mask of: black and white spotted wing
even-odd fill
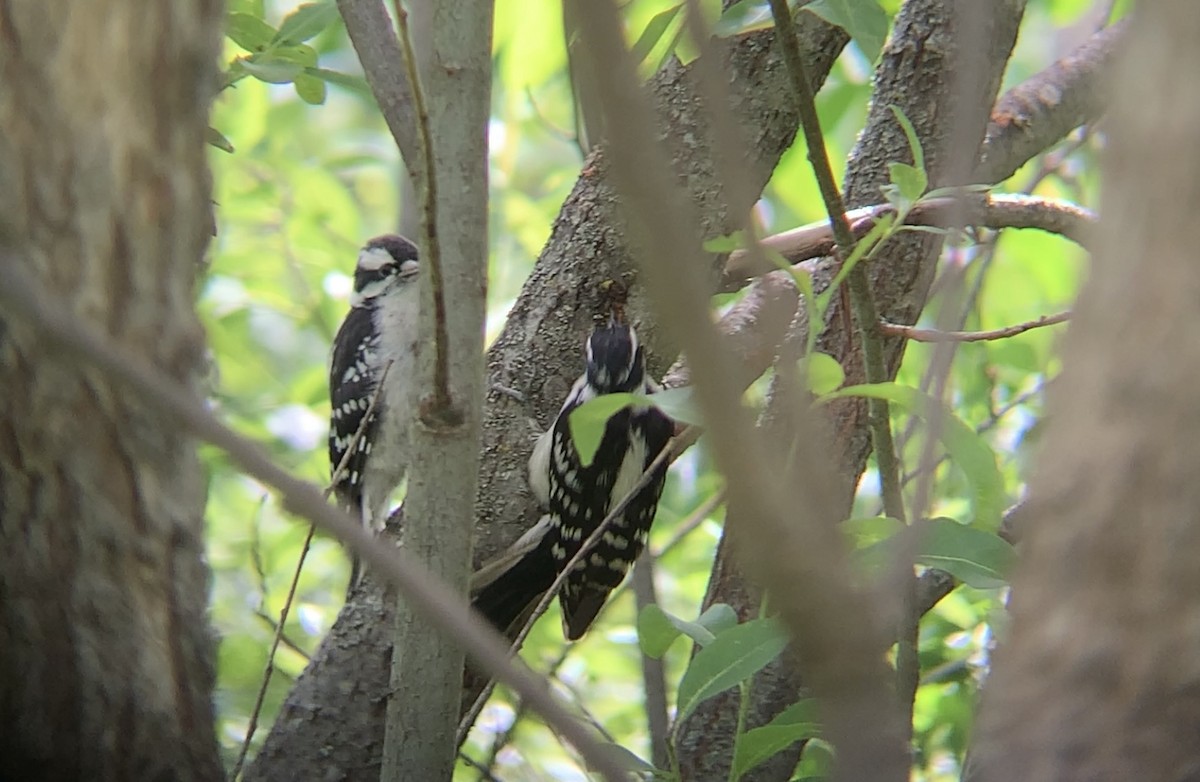
[[[581,467],[569,430],[568,413],[579,403],[566,405],[554,424],[549,504],[551,553],[560,570],[609,513],[633,487],[673,435],[673,422],[657,408],[624,408],[609,419],[595,457],[588,467]],[[577,639],[588,629],[612,589],[618,586],[644,546],[668,472],[665,462],[656,469],[649,483],[631,500],[623,514],[615,519],[595,546],[574,566],[560,593],[564,631],[569,640]]]
[[[351,309],[341,326],[335,340],[330,372],[331,422],[329,440],[331,472],[336,470],[357,432],[374,396],[377,383],[374,354],[379,348],[379,336],[372,333],[372,310],[368,307],[357,307]],[[347,463],[344,471],[334,490],[340,505],[362,516],[362,481],[367,458],[370,452],[380,411],[378,402]]]

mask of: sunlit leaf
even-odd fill
[[[659,408],[662,412],[677,422],[694,425],[703,425],[702,417],[699,410],[694,401],[693,390],[689,385],[676,388],[666,389],[649,396],[638,396],[637,400],[648,402]]]
[[[713,28],[713,34],[718,37],[729,37],[752,32],[773,27],[774,21],[768,0],[741,0],[726,8],[723,12]]]
[[[855,385],[843,388],[824,397],[821,401],[852,396],[881,398],[902,406],[911,413],[927,421],[933,415],[937,415],[937,431],[953,462],[962,470],[970,485],[972,504],[975,516],[973,524],[984,530],[998,529],[1006,502],[1003,478],[997,465],[995,454],[983,439],[940,403],[917,389],[893,383]]]
[[[306,72],[299,75],[294,79],[293,84],[298,96],[307,103],[311,105],[319,105],[325,102],[326,94],[326,82],[315,75]]]
[[[246,13],[229,13],[226,18],[226,34],[235,44],[249,52],[258,52],[268,47],[276,33],[275,29],[260,18]]]
[[[638,618],[639,642],[643,651],[649,656],[656,659],[661,658],[673,642],[682,634],[690,638],[700,646],[705,646],[711,643],[715,637],[712,631],[698,622],[690,622],[663,610],[655,604],[650,604],[643,609]]]
[[[339,18],[339,13],[334,0],[322,0],[318,2],[306,3],[297,7],[294,11],[284,18],[274,39],[276,43],[285,43],[298,44],[315,37]]]
[[[727,253],[732,252],[743,245],[744,237],[744,232],[740,231],[736,231],[732,233],[712,238],[707,240],[703,244],[703,248],[706,252],[715,253]]]
[[[819,396],[832,392],[843,384],[845,377],[845,373],[838,361],[830,355],[818,352],[814,352],[806,357],[805,361],[806,367],[805,379],[809,390],[815,395]]]
[[[358,75],[346,74],[323,68],[313,68],[309,72],[319,77],[327,82],[351,91],[363,97],[373,97],[369,86],[364,77]]]
[[[715,636],[737,625],[738,619],[736,612],[731,606],[725,603],[714,603],[697,618],[695,623],[707,629]]]
[[[683,8],[681,3],[658,13],[651,19],[631,49],[631,53],[635,63],[640,65],[644,61],[659,42],[670,24]]]
[[[590,466],[602,439],[609,418],[620,410],[638,400],[637,395],[626,393],[614,393],[599,396],[589,400],[571,411],[568,417],[568,423],[573,440],[581,462],[584,467]]]
[[[905,528],[905,524],[897,519],[886,516],[872,516],[870,517],[856,517],[848,519],[842,522],[842,527],[845,532],[854,538],[857,547],[861,548],[870,546],[890,538]]]
[[[270,59],[255,61],[247,59],[242,61],[242,66],[245,70],[256,78],[267,83],[280,84],[290,83],[304,71],[304,66],[297,63]]]
[[[926,174],[923,170],[911,165],[893,162],[888,164],[890,182],[895,188],[903,203],[894,204],[904,212],[924,194],[927,184]]]
[[[296,44],[294,45],[281,45],[275,46],[261,57],[254,58],[255,61],[276,60],[296,63],[306,68],[312,68],[316,66],[318,61],[318,55],[315,49],[305,44]]]

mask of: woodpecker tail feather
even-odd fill
[[[549,526],[549,516],[543,516],[541,520],[504,553],[478,570],[472,578],[472,607],[486,618],[498,632],[505,634],[525,618],[534,605],[552,585],[557,575],[556,563],[550,549],[551,542],[546,536]]]

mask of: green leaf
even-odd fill
[[[729,37],[774,27],[774,21],[769,3],[765,0],[742,0],[725,9],[713,27],[713,35],[720,37]]]
[[[703,244],[703,248],[706,252],[715,253],[728,253],[737,249],[743,245],[744,236],[744,232],[739,230],[732,233],[716,237],[706,240]]]
[[[321,0],[320,2],[306,3],[301,5],[284,18],[274,39],[274,43],[285,43],[298,44],[315,37],[338,19],[339,13],[336,4],[333,0]]]
[[[995,454],[983,439],[942,404],[917,389],[892,383],[856,385],[844,388],[822,397],[818,402],[822,403],[835,398],[858,396],[880,398],[902,406],[911,413],[928,422],[930,415],[936,411],[940,439],[955,464],[962,470],[970,485],[972,506],[974,513],[973,525],[987,531],[998,530],[1006,500],[1003,478],[997,465]]]
[[[649,22],[632,48],[631,53],[636,65],[640,65],[649,55],[661,39],[667,28],[682,8],[681,3],[656,14]]]
[[[905,524],[897,519],[886,516],[873,516],[871,517],[857,517],[848,519],[842,522],[843,530],[854,538],[856,548],[864,548],[888,539],[906,528]]]
[[[889,22],[887,14],[877,0],[813,0],[800,8],[815,14],[826,21],[843,29],[853,38],[869,61],[874,62],[878,59],[887,35]]]
[[[246,13],[229,13],[226,18],[226,34],[236,45],[249,52],[258,52],[267,48],[276,34],[276,30],[260,18]]]
[[[833,764],[833,748],[821,738],[815,738],[808,741],[801,756],[801,760],[796,769],[793,779],[806,780],[823,780],[828,778]]]
[[[736,738],[733,766],[733,777],[738,778],[751,769],[800,740],[814,738],[820,734],[820,726],[816,718],[816,701],[811,699],[804,699],[784,710],[766,725],[748,731]]]
[[[681,632],[671,621],[671,617],[656,604],[650,604],[645,606],[638,616],[637,625],[639,645],[644,654],[654,659],[661,659],[674,641],[680,636]]]
[[[841,266],[830,285],[818,298],[818,309],[822,314],[826,311],[833,296],[855,266],[873,250],[883,238],[887,236],[892,229],[896,216],[890,213],[883,215],[876,220],[865,236],[857,241],[851,254]]]
[[[922,146],[914,127],[901,108],[894,104],[888,106],[900,125],[905,135],[913,160],[913,166],[921,171],[923,177],[925,172],[925,161]],[[990,185],[984,187],[990,190]]]
[[[608,419],[615,413],[638,400],[637,396],[627,393],[616,393],[598,396],[584,403],[571,412],[568,417],[570,432],[583,467],[590,466],[603,436]]]
[[[214,128],[210,126],[206,130],[205,141],[210,145],[229,153],[233,153],[235,150],[233,145],[224,135]]]
[[[318,57],[316,50],[305,44],[297,44],[295,45],[282,45],[276,46],[255,59],[255,61],[276,60],[295,63],[307,68],[313,68],[317,65]]]
[[[835,390],[841,386],[845,378],[844,370],[836,359],[825,353],[815,352],[808,355],[805,360],[806,367],[805,378],[808,388],[814,395],[821,396]]]
[[[699,426],[703,425],[702,417],[693,400],[693,390],[689,385],[676,388],[666,389],[648,396],[635,395],[635,400],[647,402],[655,406],[672,419],[679,422]]]
[[[894,162],[888,164],[890,181],[904,203],[893,203],[900,211],[904,212],[924,194],[927,186],[926,173],[921,169],[907,164]]]
[[[293,82],[294,89],[299,97],[306,103],[313,105],[322,105],[326,98],[326,82],[317,76],[306,72],[297,76]]]
[[[964,525],[950,519],[938,518],[932,520],[921,530],[917,559],[920,564],[944,570],[967,584],[980,589],[996,588],[1007,585],[1016,557],[1015,549],[996,534]]]
[[[265,58],[263,59],[243,59],[240,64],[245,71],[261,81],[276,84],[284,84],[293,82],[295,78],[304,72],[304,67],[297,63]]]
[[[364,77],[357,75],[346,74],[322,68],[313,68],[308,71],[329,83],[346,89],[363,97],[371,98],[372,94],[369,86]]]
[[[714,603],[697,618],[695,623],[707,629],[715,636],[737,625],[738,621],[737,614],[730,605],[723,603]]]
[[[696,653],[681,680],[677,696],[677,724],[683,722],[701,702],[747,680],[777,657],[787,645],[787,639],[779,625],[773,619],[756,619],[729,629],[716,636],[714,641]]]

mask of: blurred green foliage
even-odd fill
[[[326,480],[327,347],[346,308],[356,250],[368,237],[395,229],[402,211],[398,155],[360,77],[357,61],[337,17],[316,11],[279,29],[297,5],[291,0],[231,0],[226,83],[213,114],[212,162],[219,229],[197,298],[216,365],[213,401],[222,418],[269,447],[278,462],[318,484]],[[549,0],[497,0],[495,30],[495,75],[490,140],[491,185],[489,334],[496,334],[582,164],[559,3]],[[306,532],[261,485],[237,472],[220,452],[203,451],[210,489],[207,509],[208,553],[213,572],[212,617],[221,637],[217,702],[223,751],[231,765],[243,737],[280,609]],[[996,633],[1003,633],[1003,590],[962,587],[945,599],[922,623],[919,649],[924,677],[915,708],[916,780],[955,780],[979,686]],[[951,372],[948,395],[955,415],[994,451],[1008,501],[1021,497],[1042,412],[1043,389],[1059,370],[1059,328],[1032,331],[1007,340],[960,345]],[[619,745],[650,758],[633,597],[625,588],[584,641],[565,650],[554,615],[536,626],[522,654],[538,671],[554,668],[560,690],[583,704]],[[993,329],[1069,308],[1086,270],[1084,253],[1063,240],[1028,231],[1007,233],[993,245],[950,249],[945,264],[962,269],[976,297],[963,329]],[[337,615],[349,569],[339,545],[318,535],[305,567],[255,742],[263,739],[288,688]],[[574,755],[536,720],[522,719],[508,735],[514,715],[512,696],[501,687],[465,747],[467,754],[485,761],[495,752],[495,774],[505,780],[586,778]],[[723,519],[720,504],[659,559],[655,577],[661,607],[675,617],[696,618]],[[1026,78],[1077,43],[1096,21],[1092,0],[1031,0],[1007,83]],[[838,174],[867,113],[871,62],[854,44],[842,54],[818,99],[830,154]],[[823,212],[801,141],[782,160],[756,211],[765,231],[774,232],[821,219]],[[1068,153],[1033,161],[999,190],[1024,190],[1094,205],[1097,186],[1093,142],[1067,141]],[[711,461],[700,446],[673,467],[650,541],[653,549],[664,547],[721,488]],[[646,74],[670,52],[681,19],[672,0],[632,0],[624,6],[630,43],[642,40]],[[952,459],[941,463],[932,478],[933,514],[969,522],[972,481]],[[892,408],[904,466],[913,470],[925,446],[923,425],[902,408]],[[932,346],[912,343],[896,382],[920,387],[928,369]],[[691,643],[672,643],[664,654],[669,694],[676,691],[691,653]],[[867,472],[852,515],[871,518],[880,512],[876,475]],[[826,761],[824,744],[813,743],[799,773],[817,773]],[[934,323],[943,301],[935,295],[923,322]],[[298,64],[272,83],[280,62]],[[715,22],[719,4],[708,2],[704,10]],[[881,2],[890,19],[900,2]],[[479,778],[464,764],[457,777]]]

